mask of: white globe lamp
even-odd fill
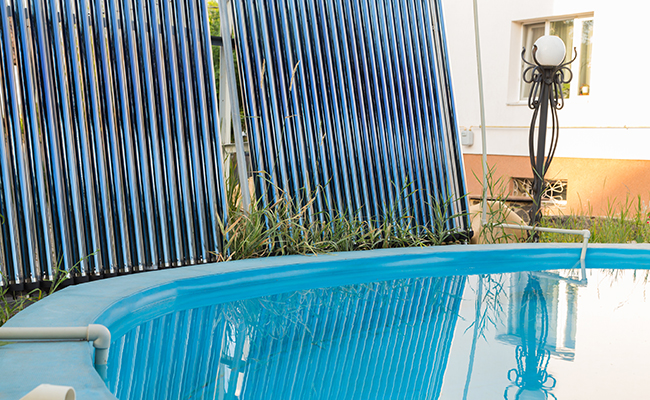
[[[550,35],[546,35],[539,38],[534,45],[536,48],[535,57],[541,66],[550,67],[554,67],[563,63],[566,53],[566,49],[563,40],[557,36]]]

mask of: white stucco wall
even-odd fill
[[[488,153],[500,155],[528,155],[528,132],[532,111],[518,100],[521,44],[521,21],[593,13],[594,24],[591,81],[591,92],[589,96],[572,96],[559,113],[561,132],[556,156],[567,157],[650,160],[650,82],[647,71],[650,64],[650,54],[647,43],[650,33],[647,26],[650,15],[650,3],[631,0],[546,0],[537,2],[516,0],[478,0],[488,139]],[[477,154],[481,152],[479,102],[472,0],[442,0],[447,33],[447,39],[459,129],[471,129],[474,133],[474,146],[462,146],[466,154]]]

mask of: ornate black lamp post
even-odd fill
[[[563,107],[564,101],[562,85],[570,82],[572,78],[572,73],[568,66],[575,60],[575,56],[571,61],[563,63],[566,53],[564,43],[559,37],[547,35],[540,38],[535,42],[532,51],[533,63],[527,61],[524,57],[526,49],[522,50],[522,60],[528,65],[523,74],[523,80],[531,85],[528,101],[529,108],[534,110],[529,133],[529,144],[530,160],[534,175],[533,186],[533,206],[530,212],[530,226],[536,226],[541,218],[541,200],[544,189],[544,176],[550,165],[556,149],[559,133],[557,111]],[[548,156],[545,157],[548,113],[550,107],[552,119],[550,145]],[[537,137],[537,146],[535,150],[535,125],[539,118],[539,127]],[[538,241],[538,234],[534,233],[534,241]]]

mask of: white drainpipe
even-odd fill
[[[0,327],[0,340],[12,341],[17,340],[23,341],[28,340],[33,340],[88,341],[92,341],[95,349],[95,367],[104,379],[105,372],[111,340],[111,335],[109,329],[103,325],[97,324],[91,324],[86,327],[22,327],[18,328],[6,327]]]

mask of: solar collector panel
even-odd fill
[[[410,219],[420,228],[438,229],[438,204],[446,216],[444,229],[464,231],[469,227],[466,218],[449,218],[467,210],[459,147],[448,79],[446,52],[437,2],[422,0],[412,4],[396,0],[373,2],[354,0],[322,3],[308,0],[295,0],[264,2],[253,0],[235,0],[233,4],[236,42],[243,73],[242,89],[247,114],[251,120],[248,133],[252,144],[254,169],[268,175],[270,183],[261,178],[256,180],[258,192],[267,193],[270,186],[274,188],[274,200],[281,192],[305,204],[304,192],[316,197],[317,211],[337,212],[366,221],[380,222],[391,214],[404,225]],[[326,189],[315,194],[312,182],[322,182]],[[264,206],[274,204],[269,198],[262,198]]]

